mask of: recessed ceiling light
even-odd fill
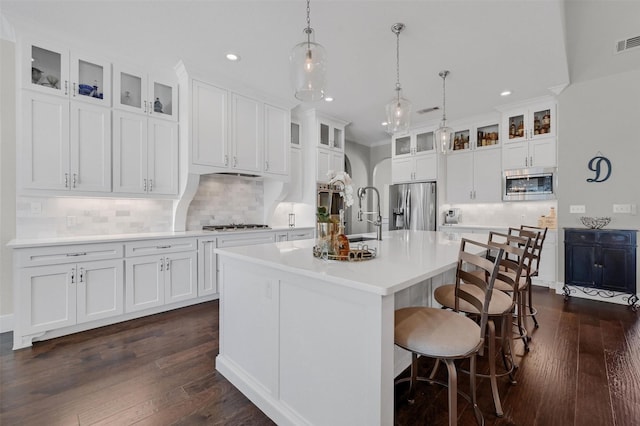
[[[227,52],[226,57],[229,61],[236,61],[240,60],[240,56],[236,54],[232,53],[228,53]]]
[[[512,91],[506,90],[502,92],[501,91],[500,96],[508,96],[512,93],[510,92]]]
[[[383,126],[387,126],[388,124],[388,122],[382,122],[381,125]]]
[[[327,102],[331,102],[335,99],[333,98],[334,97],[328,96],[323,99]]]

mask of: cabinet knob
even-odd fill
[[[153,179],[149,179],[149,187],[148,192],[152,192],[153,190]]]
[[[146,192],[147,192],[147,179],[145,179],[147,178],[143,179],[143,191]]]
[[[63,175],[65,176],[64,180],[64,184],[65,188],[68,188],[69,186],[69,175],[70,174],[66,173]]]
[[[68,95],[68,80],[65,80],[65,86],[64,84],[65,89],[65,93],[63,94]]]
[[[160,270],[161,272],[164,271],[164,258],[161,258],[159,264],[160,262]]]
[[[145,99],[144,104],[144,113],[147,113],[148,112],[147,105],[148,102]]]

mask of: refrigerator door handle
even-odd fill
[[[411,189],[407,188],[406,194],[405,205],[405,216],[404,229],[410,229],[411,227]]]

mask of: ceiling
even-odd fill
[[[348,1],[312,0],[311,5],[311,24],[316,34],[316,40],[326,48],[329,60],[328,92],[336,101],[304,104],[300,108],[315,108],[350,122],[346,135],[348,140],[369,146],[390,141],[381,124],[384,119],[384,106],[394,94],[396,74],[396,37],[391,31],[391,24],[402,22],[407,26],[400,36],[400,78],[404,94],[413,104],[412,125],[436,123],[441,119],[441,110],[421,115],[416,110],[442,105],[442,81],[438,74],[443,69],[451,70],[447,82],[447,118],[454,120],[494,111],[499,106],[554,93],[573,82],[640,68],[640,51],[613,55],[614,40],[639,35],[640,1],[590,0],[499,0]],[[152,67],[172,67],[180,59],[202,71],[226,77],[295,103],[290,83],[288,57],[293,46],[303,40],[302,31],[306,24],[306,5],[304,0],[275,1],[192,1],[188,0],[142,1],[87,0],[81,1],[58,1],[2,0],[1,11],[19,35],[23,28],[54,37],[73,46],[90,47],[100,54]],[[229,50],[241,54],[241,61],[232,63],[224,58]],[[513,91],[510,97],[500,97],[500,92],[507,89]]]

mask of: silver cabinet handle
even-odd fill
[[[145,113],[149,112],[147,110],[147,102],[145,99],[144,104],[144,113]]]
[[[79,279],[79,283],[83,283],[84,281],[84,268],[81,267],[80,270]]]
[[[477,191],[473,190],[473,199],[476,199],[476,192]]]
[[[528,165],[533,166],[533,158],[534,157],[530,156],[530,160],[529,162],[530,164]]]
[[[76,271],[75,268],[72,268],[71,271],[71,284],[75,284],[75,275]]]
[[[237,158],[235,155],[233,158],[233,167],[237,167]]]
[[[72,90],[72,94],[75,98],[76,94],[76,82],[75,83],[74,81]]]
[[[144,192],[147,192],[147,179],[145,179],[147,178],[143,179],[143,188]]]
[[[79,252],[77,253],[67,253],[66,255],[67,257],[71,257],[84,256],[88,254],[85,252]]]
[[[66,189],[67,188],[69,187],[69,175],[68,173],[64,173],[65,177],[64,183],[65,181],[64,185]]]
[[[152,105],[153,105],[152,101],[148,101],[148,107],[149,105],[148,111],[149,115],[152,115],[153,111]]]
[[[156,246],[157,249],[165,249],[170,248],[173,246],[171,245],[162,245],[160,246]]]
[[[473,191],[470,191],[470,199],[474,198],[473,197]]]
[[[76,188],[77,178],[77,174],[75,173],[73,173],[72,186],[74,188]]]
[[[164,271],[164,258],[161,258],[160,261],[160,271]]]
[[[169,258],[165,258],[166,266],[166,271],[170,271],[170,260]]]
[[[528,166],[528,157],[525,157],[525,166]]]
[[[268,171],[269,169],[269,162],[267,161],[265,161],[265,170]]]
[[[224,165],[227,166],[228,166],[228,155],[225,155],[224,158]]]
[[[68,80],[65,80],[65,93],[63,94],[68,95]]]
[[[153,190],[153,180],[151,179],[149,179],[149,185],[148,192],[152,192]]]

